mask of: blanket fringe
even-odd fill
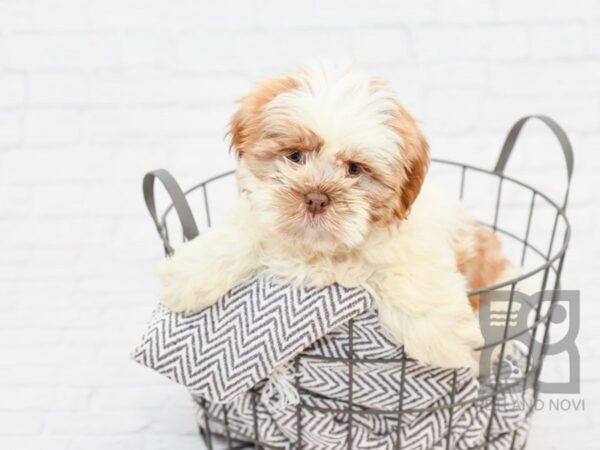
[[[293,362],[289,360],[286,364],[276,367],[270,377],[267,381],[261,393],[261,400],[264,404],[268,404],[273,407],[279,409],[284,409],[289,406],[297,405],[300,401],[300,396],[295,386],[295,372],[293,366]]]

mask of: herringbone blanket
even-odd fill
[[[352,449],[394,449],[400,440],[401,449],[475,448],[489,439],[491,449],[519,448],[526,437],[528,423],[524,406],[531,397],[529,390],[506,390],[493,397],[475,401],[478,396],[490,392],[491,387],[476,380],[468,369],[454,370],[435,368],[403,356],[403,349],[388,339],[379,324],[370,296],[361,289],[349,289],[335,285],[322,289],[297,288],[256,277],[231,291],[214,305],[196,314],[186,315],[173,313],[160,305],[155,311],[140,345],[133,353],[134,360],[187,387],[198,405],[198,423],[203,428],[231,439],[246,441],[257,439],[271,448],[294,449],[300,441],[304,449],[346,449],[350,438]],[[509,374],[518,373],[524,357],[516,348],[511,349]],[[348,411],[349,398],[354,406]],[[493,371],[490,380],[497,381]]]

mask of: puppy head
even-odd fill
[[[311,68],[260,83],[255,91],[241,99],[239,108],[230,122],[231,144],[239,159],[238,181],[265,229],[279,238],[306,249],[326,252],[352,249],[361,243],[373,227],[388,226],[406,218],[420,190],[429,162],[427,143],[412,116],[401,106],[385,83],[372,78],[357,68],[339,74],[323,68]]]

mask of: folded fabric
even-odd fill
[[[305,449],[340,449],[348,447],[348,439],[352,439],[352,448],[393,449],[400,438],[402,449],[445,448],[449,432],[452,448],[464,449],[483,444],[487,436],[493,449],[517,448],[526,435],[528,424],[525,412],[508,389],[497,395],[492,409],[490,400],[474,402],[478,395],[491,389],[476,380],[468,369],[451,370],[434,367],[405,357],[402,348],[391,341],[381,328],[370,296],[364,290],[333,285],[322,289],[295,287],[258,277],[234,289],[212,306],[198,313],[186,315],[172,313],[161,305],[155,310],[141,343],[133,353],[134,360],[187,387],[198,405],[198,424],[211,432],[241,441],[258,440],[275,448],[292,449],[299,440]],[[523,354],[513,347],[511,362],[517,367],[524,362]],[[352,398],[352,414],[348,412],[348,398]]]

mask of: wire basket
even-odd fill
[[[443,177],[445,187],[454,186],[457,195],[482,225],[488,227],[502,239],[505,251],[514,263],[521,263],[522,275],[496,285],[469,292],[469,297],[482,296],[501,291],[509,293],[504,326],[499,338],[484,344],[482,352],[499,349],[501,361],[508,343],[518,340],[526,345],[526,365],[520,376],[507,383],[500,380],[500,370],[490,375],[492,388],[467,403],[487,406],[491,411],[484,444],[475,448],[486,448],[494,442],[490,434],[498,394],[509,390],[525,395],[525,387],[532,388],[534,401],[529,403],[526,413],[527,417],[532,413],[539,391],[542,365],[548,349],[549,332],[557,299],[553,293],[551,299],[538,296],[530,318],[520,329],[509,331],[509,322],[518,283],[535,283],[535,290],[552,292],[559,289],[561,273],[570,235],[570,227],[565,213],[573,167],[573,154],[571,145],[563,129],[552,118],[537,115],[525,117],[516,122],[507,136],[494,169],[488,170],[462,163],[436,159],[432,160],[431,176]],[[221,192],[228,189],[231,199],[236,196],[234,171],[224,173],[196,185],[183,192],[168,171],[161,169],[146,174],[143,185],[145,200],[167,255],[172,254],[175,239],[191,240],[200,233],[190,203],[201,214],[204,228],[210,227],[229,199]],[[564,195],[559,202],[528,184],[504,174],[504,170],[524,124],[533,117],[547,125],[558,140],[564,155],[567,171]],[[208,449],[277,448],[260,441],[257,424],[259,419],[254,408],[254,435],[243,436],[230,434],[226,421],[210,415],[205,408],[205,421],[200,430]],[[345,408],[328,411],[334,414],[344,413],[348,418],[348,449],[352,449],[352,422],[355,415],[383,414],[381,410],[356,406],[352,401],[353,367],[357,364],[373,362],[366,358],[353,358],[353,327],[349,322],[349,358],[331,358],[332,362],[342,362],[348,366],[349,387],[348,400]],[[157,178],[161,181],[170,197],[170,204],[159,216],[156,206],[153,181]],[[457,386],[453,383],[450,404],[439,407],[449,409],[446,448],[452,448],[453,409],[466,404],[454,402]],[[400,401],[396,412],[385,411],[386,415],[395,414],[400,425],[404,414],[425,412],[428,408],[403,408],[402,399],[404,376],[402,371],[399,388]],[[297,406],[297,437],[295,448],[303,448],[302,429],[302,413],[312,407],[301,402]],[[511,448],[524,448],[527,442],[513,431]],[[218,422],[225,431],[217,442],[216,434],[210,426],[213,421]],[[376,362],[405,365],[406,358]],[[399,433],[395,448],[403,448]],[[303,387],[297,381],[296,388],[303,393]],[[258,394],[254,393],[254,406],[258,400]],[[296,367],[300,358],[310,357],[303,355],[296,358]]]

